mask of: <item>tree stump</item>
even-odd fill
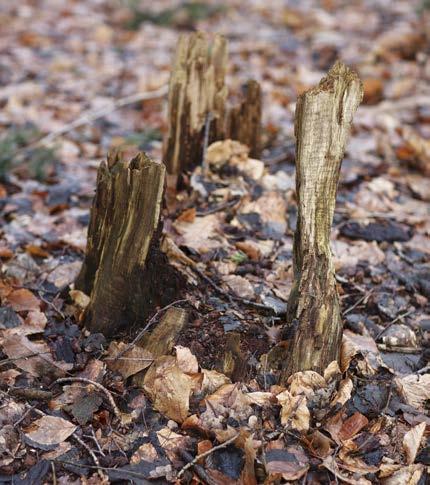
[[[249,80],[245,85],[243,91],[243,100],[229,111],[227,123],[226,138],[239,141],[249,147],[250,151],[250,156],[258,159],[261,154],[261,128],[262,106],[262,95],[260,86],[258,82],[254,80]]]
[[[222,139],[224,135],[225,105],[227,96],[227,88],[225,84],[225,77],[227,61],[227,42],[222,36],[216,35],[211,46],[206,34],[200,32],[185,36],[180,36],[169,85],[168,108],[168,130],[165,142],[163,159],[170,174],[178,174],[202,163],[204,145],[205,131],[209,129],[209,142]]]
[[[110,336],[122,328],[144,320],[156,305],[165,305],[174,300],[177,295],[175,286],[177,277],[168,263],[167,258],[159,249],[159,239],[163,228],[160,221],[165,179],[165,166],[150,160],[145,154],[140,154],[130,161],[123,161],[120,155],[116,153],[109,156],[107,162],[102,162],[98,170],[96,194],[91,211],[86,256],[75,286],[90,296],[90,304],[86,311],[85,324],[89,330]]]
[[[296,147],[296,189],[298,200],[298,219],[294,242],[294,267],[295,281],[289,298],[287,316],[287,330],[293,330],[294,334],[286,356],[282,377],[283,382],[295,371],[312,370],[322,373],[330,362],[338,360],[342,333],[342,323],[330,243],[330,232],[334,214],[336,195],[341,163],[353,116],[362,99],[363,93],[362,85],[357,74],[338,61],[318,86],[301,95],[296,106],[295,125]]]

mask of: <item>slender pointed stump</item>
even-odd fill
[[[168,130],[164,146],[164,154],[163,159],[166,164],[168,173],[176,175],[188,169],[194,168],[202,162],[206,124],[209,123],[209,142],[222,139],[224,135],[225,105],[227,96],[227,88],[225,84],[225,79],[227,60],[227,41],[221,36],[215,36],[214,41],[210,45],[208,36],[200,31],[189,35],[180,36],[169,85],[168,108]]]
[[[262,107],[262,95],[260,86],[258,82],[254,80],[249,80],[245,85],[243,91],[243,100],[229,111],[227,122],[226,137],[240,142],[248,146],[250,150],[250,156],[258,159],[261,155],[261,129]]]
[[[342,329],[342,324],[330,243],[330,232],[333,219],[341,163],[353,116],[362,99],[363,89],[357,74],[338,61],[318,86],[301,95],[296,106],[295,132],[296,140],[296,189],[298,200],[298,219],[294,242],[294,266],[295,280],[289,299],[286,325],[295,330],[281,378],[284,382],[295,371],[312,370],[322,373],[329,363],[339,358]]]
[[[90,296],[90,303],[86,313],[85,324],[89,330],[111,336],[120,329],[144,321],[157,305],[165,305],[177,298],[176,276],[168,263],[167,258],[159,249],[159,239],[163,228],[160,219],[165,179],[165,167],[142,154],[129,161],[122,161],[120,154],[113,154],[99,166],[96,193],[91,212],[86,255],[81,271],[76,282],[76,287]]]

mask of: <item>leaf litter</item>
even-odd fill
[[[4,7],[2,14],[1,124],[7,134],[0,139],[0,186],[2,219],[0,310],[0,481],[82,483],[175,481],[183,468],[197,458],[179,477],[187,483],[386,483],[424,483],[430,463],[426,429],[430,396],[429,343],[430,330],[429,101],[426,85],[428,7],[425,2],[361,3],[341,7],[335,2],[301,4],[225,2],[219,10],[186,3],[177,11],[165,0],[154,11],[142,2],[79,2],[65,6],[49,0],[43,10],[30,1]],[[170,199],[165,225],[170,260],[186,274],[189,284],[189,320],[177,342],[164,346],[166,355],[152,355],[138,345],[128,348],[129,334],[108,344],[100,334],[89,335],[80,324],[89,297],[72,287],[82,259],[97,166],[109,148],[120,147],[134,154],[141,141],[156,160],[161,156],[160,135],[165,129],[162,100],[126,105],[77,128],[64,129],[89,108],[98,110],[131,93],[155,90],[165,85],[179,28],[218,31],[230,37],[231,91],[237,91],[250,74],[264,83],[264,150],[262,160],[249,159],[247,148],[231,140],[208,146],[205,172],[198,168],[190,175],[190,186]],[[293,375],[285,387],[277,385],[278,369],[271,366],[269,350],[276,344],[289,345],[281,328],[292,281],[292,239],[297,217],[295,197],[293,119],[296,96],[319,80],[338,56],[356,69],[365,82],[365,101],[358,111],[342,170],[332,240],[345,326],[339,366],[332,365],[321,375],[307,371]],[[44,134],[56,141],[44,151],[34,145]],[[78,378],[59,385],[53,383],[59,378]]]

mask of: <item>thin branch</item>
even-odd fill
[[[122,419],[122,415],[113,398],[111,393],[102,385],[96,382],[89,379],[78,377],[67,377],[61,378],[56,380],[52,385],[58,384],[62,384],[68,382],[81,382],[93,385],[95,387],[104,393],[112,407],[114,413],[117,418],[121,420]]]
[[[204,458],[209,455],[218,450],[224,448],[236,440],[240,433],[237,433],[232,437],[219,445],[216,446],[210,449],[205,452],[198,455],[190,462],[183,467],[177,474],[177,478],[180,478],[186,470],[196,464],[200,459]]]
[[[97,457],[93,451],[84,441],[80,439],[78,435],[77,435],[75,431],[72,435],[73,439],[75,439],[88,453],[91,457],[97,469],[98,476],[103,480],[107,479],[101,468],[100,463]]]
[[[17,152],[30,149],[39,146],[45,146],[50,144],[57,138],[77,128],[90,123],[109,114],[114,111],[120,108],[137,102],[161,98],[167,95],[168,91],[168,85],[163,85],[163,86],[153,91],[137,93],[117,99],[108,105],[100,108],[88,110],[75,120],[51,132],[45,136],[35,141]]]

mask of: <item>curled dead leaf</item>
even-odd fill
[[[310,413],[307,404],[306,396],[300,395],[293,396],[287,389],[276,396],[278,401],[281,406],[281,424],[286,425],[291,424],[292,428],[301,431],[306,431],[309,429],[310,419]]]
[[[426,423],[424,422],[417,425],[410,430],[405,435],[403,439],[403,449],[406,455],[406,460],[409,465],[414,463],[417,453],[419,449],[424,432],[426,428]]]

